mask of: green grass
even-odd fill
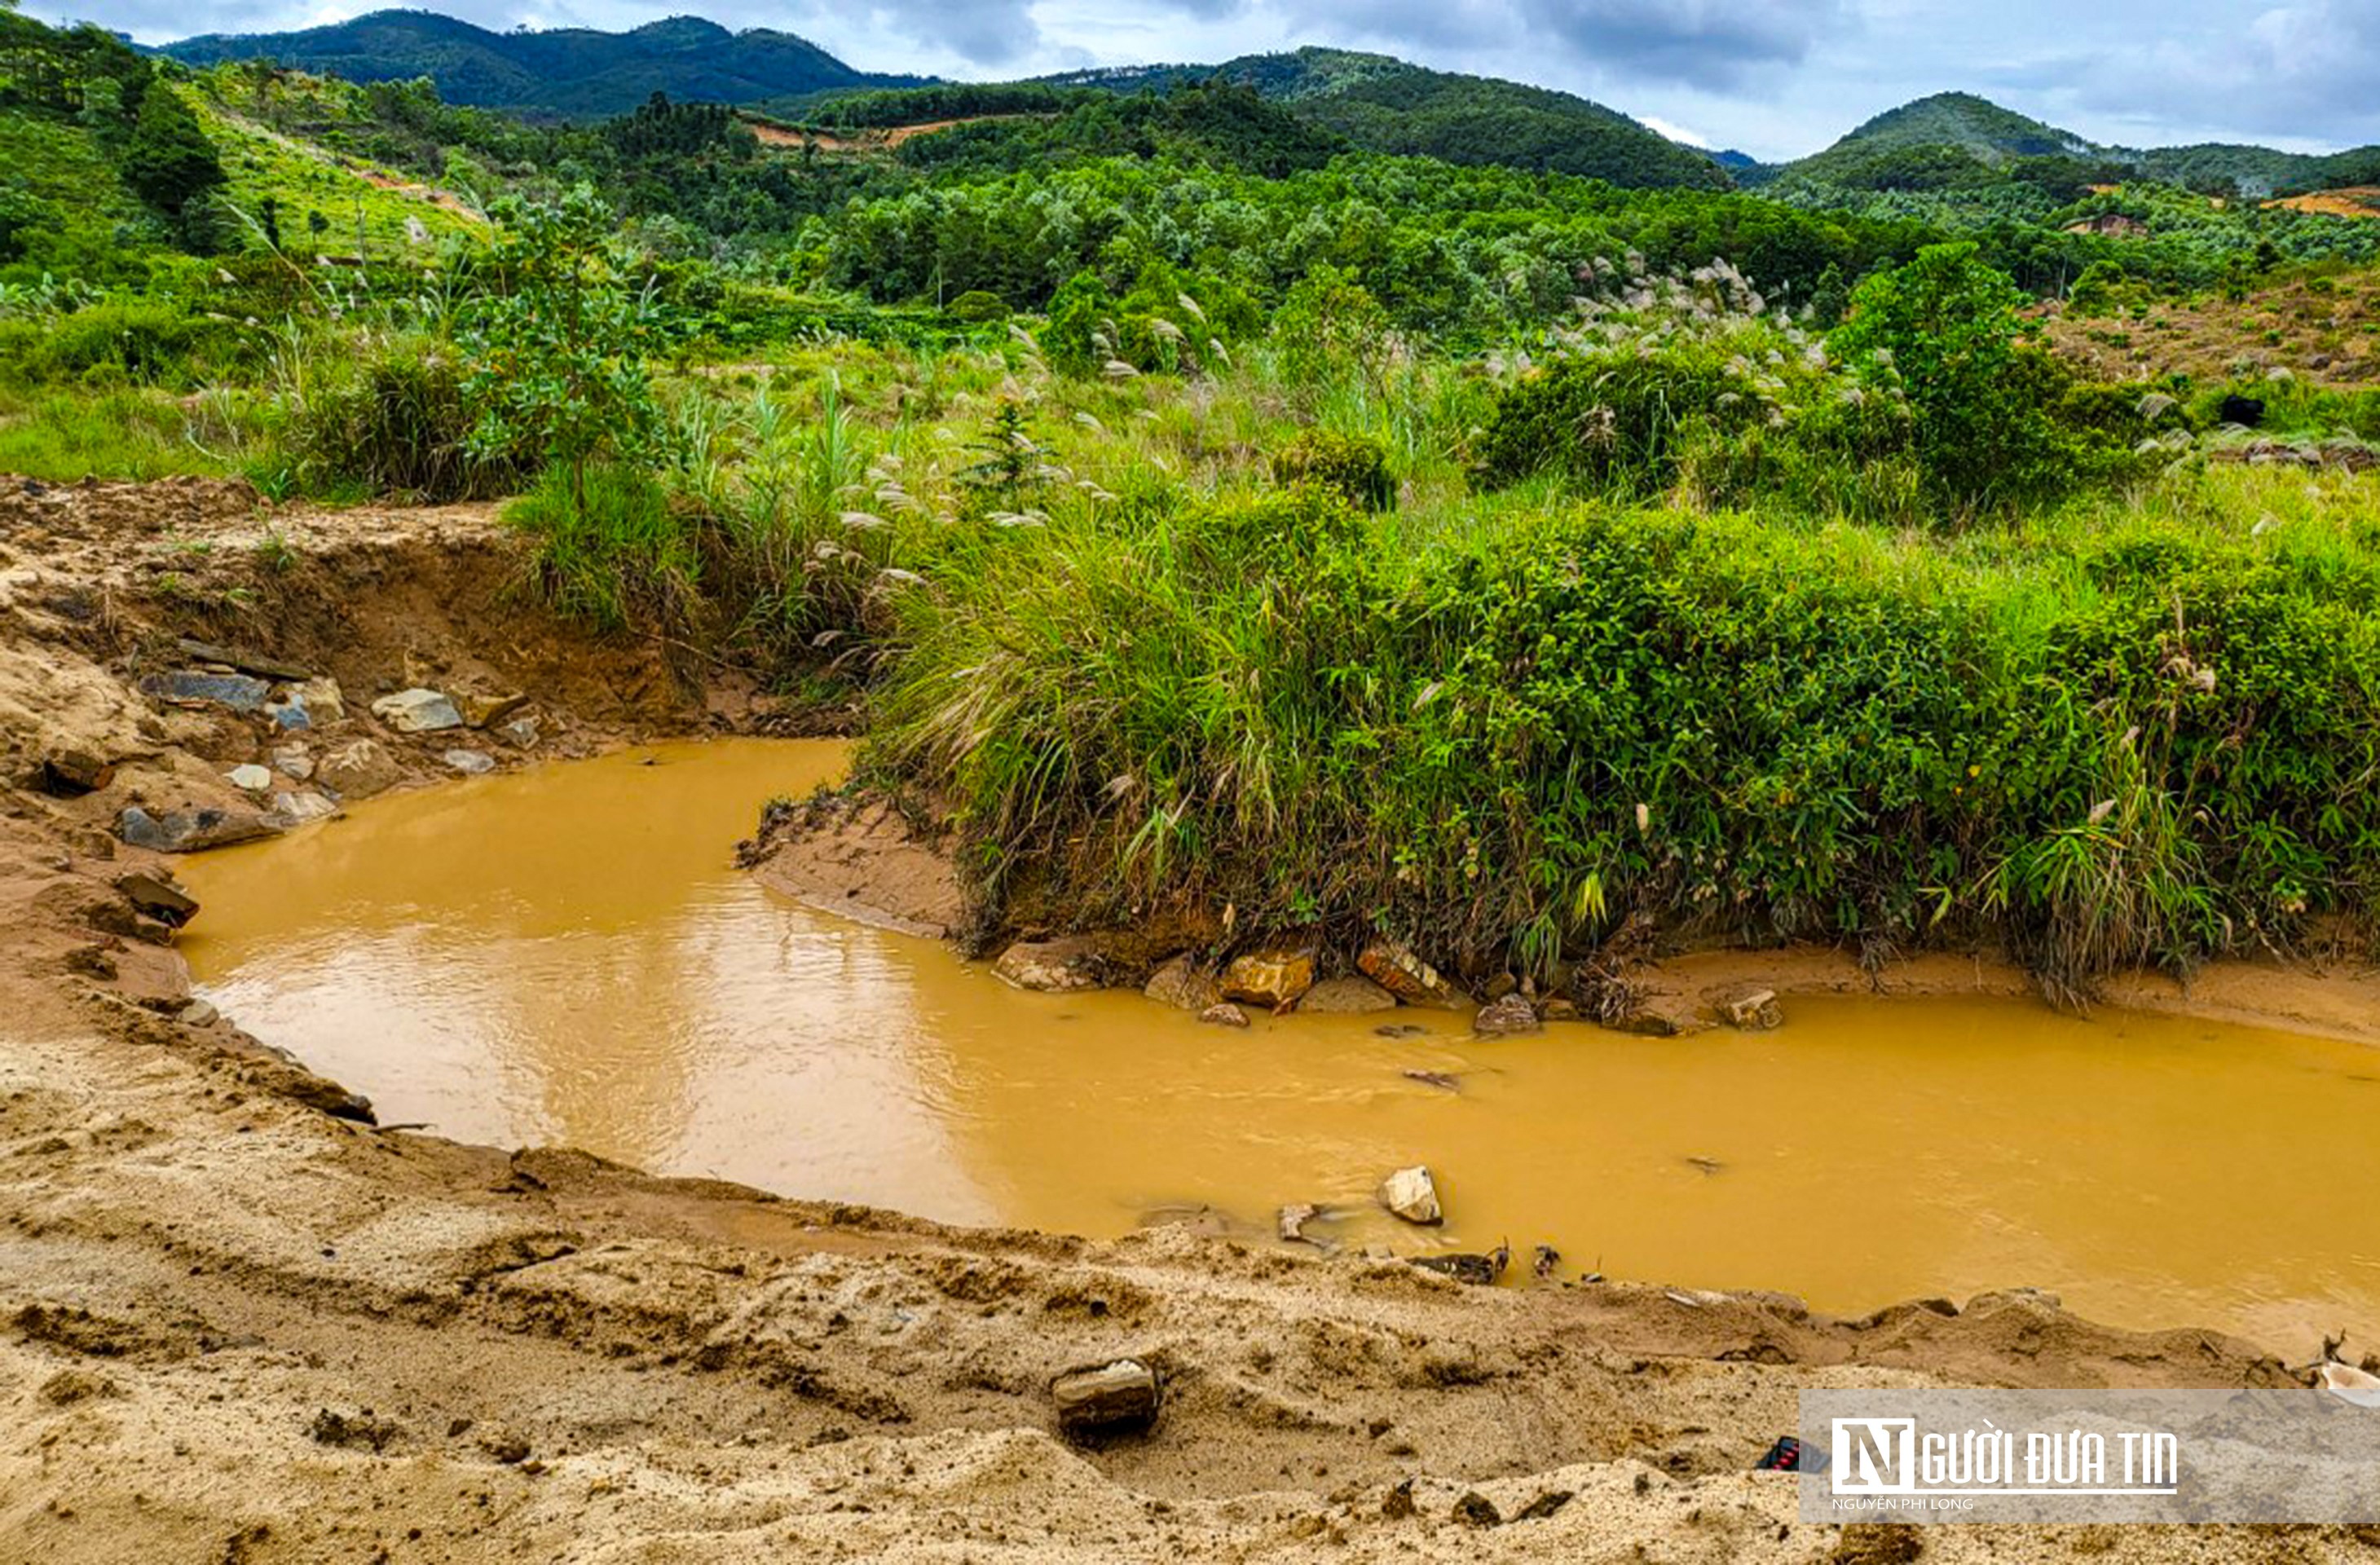
[[[70,390],[0,394],[0,472],[67,483],[88,478],[146,479],[185,474],[218,476],[245,471],[253,460],[269,459],[266,419],[255,397],[220,393],[178,398],[160,392],[127,388],[96,393]]]

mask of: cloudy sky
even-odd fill
[[[1378,50],[1440,67],[1501,76],[1574,91],[1635,115],[1681,139],[1779,159],[1814,151],[1867,115],[1928,91],[1963,88],[2102,140],[2134,145],[2245,139],[2307,151],[2380,141],[2380,0],[410,0],[488,26],[625,26],[680,11],[801,33],[860,67],[991,79],[1104,64],[1212,60],[1313,42]],[[53,18],[93,19],[154,42],[197,31],[271,31],[343,18],[375,7],[376,0],[26,0],[26,10]]]

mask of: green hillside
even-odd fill
[[[1308,46],[1291,53],[1243,56],[1217,66],[1172,66],[1087,71],[1050,79],[1050,83],[1118,91],[1163,91],[1184,81],[1215,79],[1251,87],[1267,98],[1285,103],[1306,120],[1367,151],[1433,157],[1457,164],[1505,166],[1598,177],[1629,187],[1726,188],[1729,176],[1709,156],[1670,141],[1632,118],[1573,94],[1503,80],[1432,70],[1382,55]]]
[[[426,11],[384,10],[340,23],[280,34],[203,35],[164,46],[163,53],[191,65],[261,59],[359,82],[429,78],[446,102],[571,118],[626,113],[659,91],[675,99],[744,103],[840,88],[914,84],[921,79],[860,73],[800,37],[762,28],[735,32],[698,18],[673,18],[616,34],[581,28],[497,32]]]

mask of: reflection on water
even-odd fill
[[[500,1145],[561,1141],[662,1171],[715,1175],[795,1195],[866,1201],[941,1219],[1116,1233],[1154,1207],[1206,1204],[1265,1227],[1281,1202],[1336,1204],[1350,1215],[1312,1231],[1404,1250],[1554,1243],[1573,1268],[1694,1286],[1784,1288],[1841,1311],[1918,1294],[2033,1283],[2102,1318],[2137,1325],[2218,1324],[2289,1347],[2358,1319],[2380,1328],[2380,1239],[2354,1208],[2372,1183],[2380,1061],[2360,1047],[2166,1018],[2107,1014],[2085,1023],[2011,1001],[1796,1000],[1782,1032],[1650,1040],[1562,1025],[1537,1038],[1475,1042],[1457,1018],[1407,1011],[1431,1036],[1381,1038],[1377,1017],[1261,1018],[1246,1032],[1207,1026],[1127,994],[1022,995],[935,945],[847,924],[779,901],[729,867],[728,847],[771,794],[800,794],[841,770],[839,745],[734,741],[665,746],[384,799],[310,832],[187,863],[205,911],[184,940],[206,993],[252,1031],[372,1097],[384,1118]],[[1419,1160],[1438,1171],[1450,1218],[1442,1234],[1403,1228],[1371,1207],[1368,1192],[1387,1169]],[[1458,1076],[1459,1093],[1409,1079],[1415,1069]]]

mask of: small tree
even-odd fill
[[[490,264],[492,288],[472,302],[462,336],[469,365],[463,392],[476,417],[469,445],[483,459],[531,454],[567,470],[573,499],[585,502],[587,465],[603,452],[632,460],[650,452],[661,425],[660,410],[646,367],[646,358],[661,345],[660,317],[650,289],[630,286],[613,250],[613,213],[582,183],[553,203],[505,201],[493,213],[500,231]]]
[[[1354,273],[1323,263],[1313,268],[1290,289],[1271,324],[1281,368],[1293,394],[1311,404],[1327,386],[1358,380],[1376,381],[1387,364],[1390,343],[1390,322],[1385,310]]]
[[[1897,376],[1914,415],[1919,457],[1944,497],[1963,507],[2018,499],[2058,486],[2059,437],[2044,394],[2055,372],[2041,355],[2019,347],[2020,309],[2026,297],[2010,278],[1981,260],[1973,242],[1927,246],[1908,265],[1868,276],[1854,292],[1848,319],[1829,335],[1828,346],[1839,357]]]

